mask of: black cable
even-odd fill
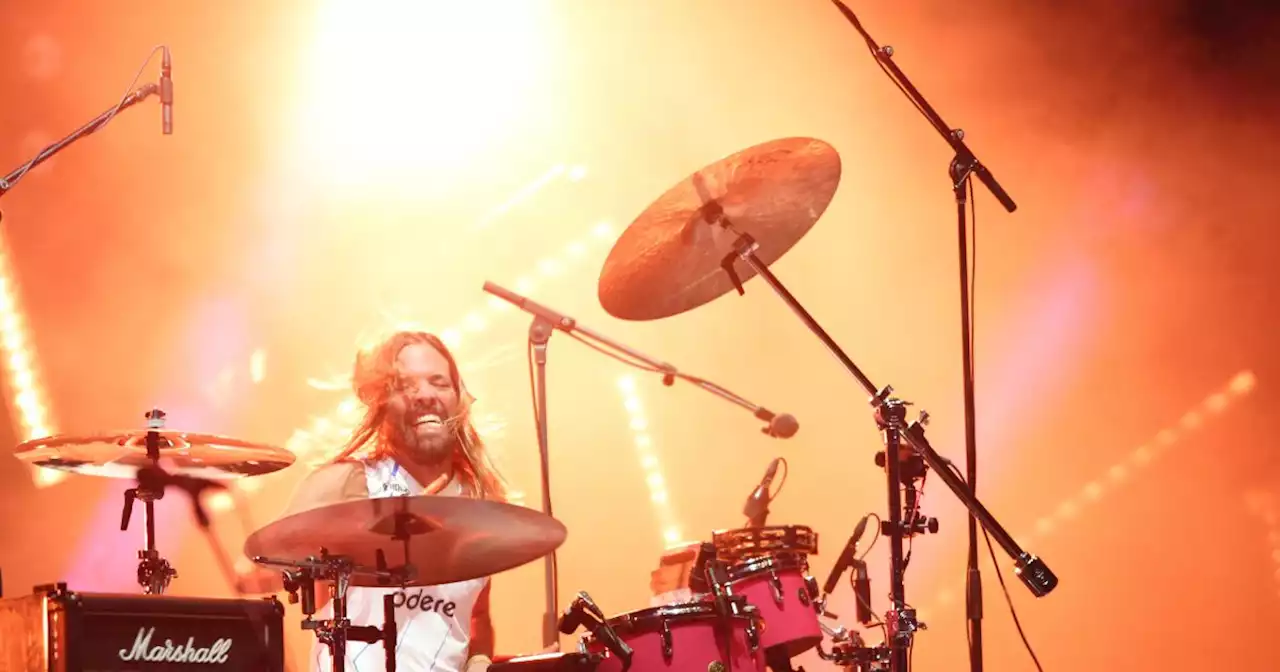
[[[1007,604],[1017,631],[1034,664],[1039,672],[1044,671],[1033,648],[1026,636],[1007,587],[1003,574],[988,533],[985,527],[980,527],[987,544],[988,550]],[[961,481],[965,481],[964,476],[955,465],[949,463],[948,465]]]
[[[526,351],[531,397],[533,401],[534,417],[534,428],[537,436],[541,436],[542,418],[542,414],[543,410],[540,406],[537,393],[536,376],[534,366],[534,345],[530,342],[526,342]]]
[[[779,495],[786,483],[789,472],[789,465],[784,457],[779,457],[778,459],[783,467],[783,474],[782,479],[773,493],[769,497],[770,501],[774,500]]]
[[[880,537],[880,531],[884,524],[877,514],[873,513],[866,514],[871,518],[874,518],[876,522],[875,533],[872,542],[858,559],[863,561],[869,555],[870,551],[874,548]]]

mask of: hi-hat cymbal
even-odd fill
[[[516,505],[465,498],[429,496],[360,499],[329,505],[287,516],[256,531],[245,541],[244,552],[250,559],[302,564],[325,548],[330,556],[342,556],[364,569],[379,568],[378,556],[381,551],[387,569],[394,570],[409,564],[412,568],[405,585],[416,586],[445,584],[488,576],[523,565],[551,553],[563,543],[568,532],[562,523],[542,513]],[[357,572],[352,576],[351,585],[380,586],[372,574]],[[404,540],[395,540],[398,519],[403,521]]]
[[[804,236],[824,212],[833,197],[842,174],[838,152],[824,141],[808,138],[787,138],[756,145],[709,165],[673,186],[628,226],[606,259],[597,288],[602,307],[614,317],[630,320],[651,320],[671,316],[703,305],[735,288],[721,262],[732,252],[740,234],[748,234],[759,244],[755,254],[766,267],[776,261]],[[755,276],[755,271],[740,259],[733,265],[741,283]],[[733,230],[721,226],[720,210]]]
[[[295,461],[295,456],[286,449],[226,437],[169,430],[154,430],[158,433],[160,461],[166,471],[173,474],[219,480],[267,474],[287,467]],[[139,468],[151,465],[146,448],[147,429],[141,429],[81,436],[60,435],[27,441],[17,447],[15,455],[18,459],[33,465],[81,474],[115,478],[134,479]]]

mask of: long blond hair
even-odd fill
[[[447,361],[452,382],[459,399],[459,410],[448,422],[456,435],[458,448],[453,455],[455,471],[474,496],[484,499],[505,501],[507,495],[505,483],[493,463],[482,440],[471,421],[471,411],[474,400],[463,383],[455,359],[441,340],[433,334],[417,331],[402,331],[393,334],[370,350],[358,352],[355,361],[352,385],[357,397],[367,407],[363,418],[334,461],[344,460],[364,451],[371,451],[375,458],[389,457],[391,449],[383,430],[388,404],[396,379],[396,361],[400,352],[409,345],[426,344],[438,351]]]

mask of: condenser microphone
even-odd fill
[[[172,112],[174,91],[171,73],[172,67],[170,49],[164,45],[162,57],[162,71],[160,81],[160,94],[162,109],[162,132],[166,135],[172,134],[173,128]]]

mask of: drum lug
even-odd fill
[[[671,630],[668,621],[664,619],[662,622],[661,636],[662,640],[664,659],[669,662],[674,655],[672,636]]]
[[[804,578],[804,586],[798,590],[800,603],[805,606],[809,606],[811,603],[816,605],[819,594],[819,587],[815,578],[807,575]]]
[[[754,652],[759,649],[759,633],[753,618],[748,624],[746,630],[746,635],[748,644],[751,651]]]
[[[780,578],[779,578],[775,570],[770,570],[770,583],[775,601],[780,607],[783,603],[784,597]]]

